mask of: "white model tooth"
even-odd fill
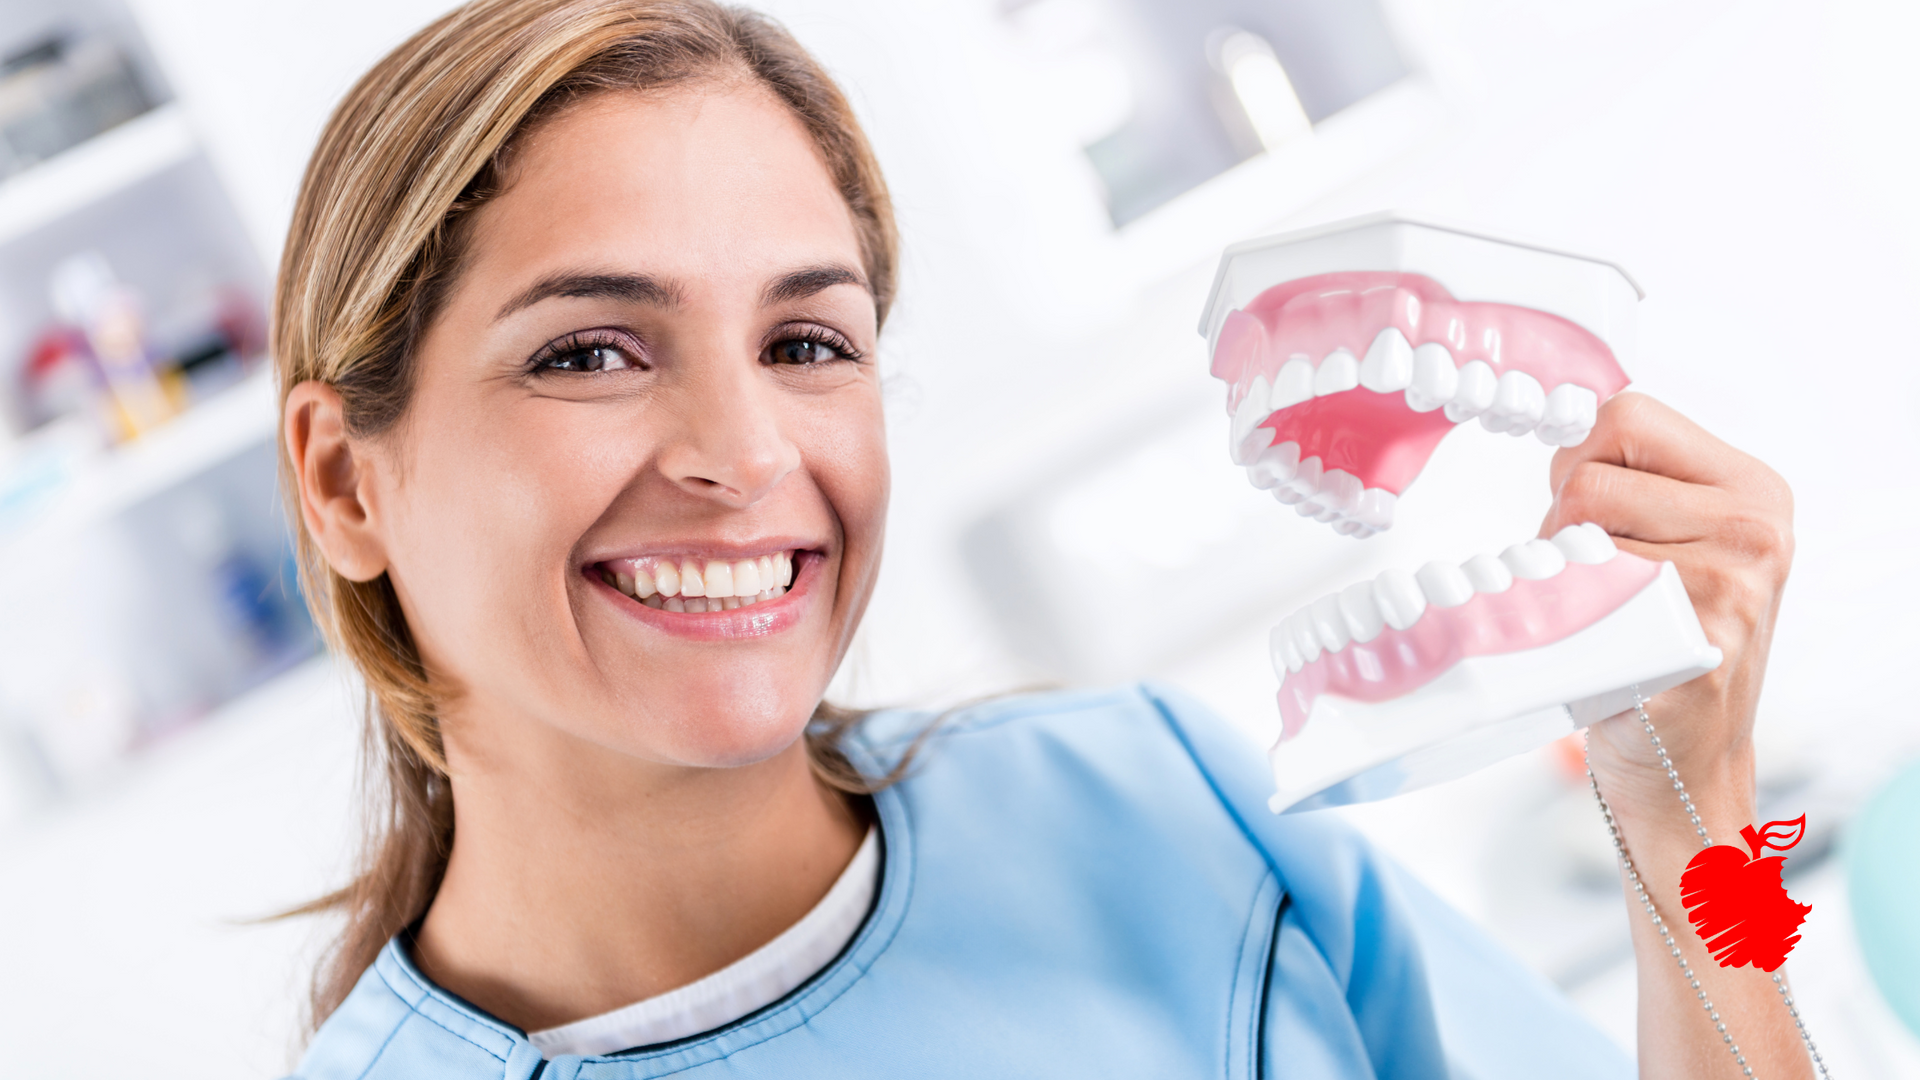
[[[1354,521],[1367,529],[1368,535],[1392,527],[1398,496],[1381,488],[1367,488],[1362,493],[1355,508],[1349,515]]]
[[[1494,402],[1498,380],[1490,366],[1481,360],[1472,360],[1458,369],[1455,394],[1445,408],[1447,419],[1459,423],[1477,416],[1488,409]]]
[[[1529,580],[1542,580],[1553,577],[1565,569],[1568,560],[1559,548],[1549,540],[1534,539],[1510,547],[1501,553],[1500,560],[1518,578]]]
[[[1442,609],[1460,606],[1473,598],[1475,591],[1473,584],[1459,567],[1448,563],[1433,561],[1425,565],[1415,574],[1415,578],[1431,604]]]
[[[1547,395],[1539,427],[1541,441],[1555,446],[1574,432],[1591,429],[1597,418],[1598,399],[1594,391],[1570,382],[1559,385]]]
[[[759,593],[763,587],[760,579],[758,561],[754,559],[747,559],[736,562],[732,567],[733,589],[734,596],[749,597]]]
[[[1364,644],[1376,638],[1386,626],[1379,606],[1373,596],[1373,582],[1362,581],[1346,588],[1339,594],[1339,606],[1353,641]]]
[[[1315,455],[1300,462],[1293,477],[1277,486],[1273,490],[1274,497],[1283,503],[1291,505],[1310,498],[1319,492],[1322,471],[1321,460]]]
[[[664,603],[664,609],[670,612],[683,613],[687,612],[686,603],[680,596],[671,596]]]
[[[1314,516],[1322,520],[1331,520],[1335,517],[1344,517],[1357,507],[1364,488],[1357,476],[1339,469],[1323,471],[1317,492],[1305,500],[1298,509],[1303,516]]]
[[[655,567],[655,575],[659,594],[665,597],[673,597],[679,595],[681,587],[680,575],[677,567],[672,562],[662,561]]]
[[[1567,526],[1555,534],[1551,541],[1561,552],[1568,562],[1595,565],[1610,561],[1617,552],[1617,548],[1609,534],[1593,522]]]
[[[793,556],[791,552],[783,551],[776,556],[776,571],[775,580],[782,589],[791,587],[796,574],[793,562]]]
[[[1590,427],[1569,429],[1560,434],[1551,444],[1564,448],[1569,448],[1577,446],[1584,442],[1591,431]]]
[[[684,597],[700,597],[705,595],[705,585],[701,567],[692,560],[685,560],[680,563],[679,572],[681,585],[680,594]]]
[[[1272,441],[1275,436],[1272,427],[1256,427],[1242,439],[1234,439],[1230,430],[1229,455],[1235,464],[1244,465],[1254,460]]]
[[[1322,651],[1322,646],[1318,635],[1315,631],[1309,613],[1304,609],[1291,614],[1283,624],[1305,661],[1309,663],[1318,659]]]
[[[1427,598],[1420,588],[1413,575],[1402,569],[1394,568],[1383,572],[1372,582],[1375,599],[1381,609],[1385,622],[1396,630],[1406,630],[1416,623],[1427,608]]]
[[[1311,360],[1303,356],[1295,356],[1287,361],[1276,374],[1269,404],[1271,410],[1276,411],[1311,399],[1314,395],[1315,370]]]
[[[1483,427],[1492,432],[1505,432],[1516,436],[1532,431],[1540,422],[1545,405],[1545,393],[1539,382],[1525,372],[1510,370],[1498,378],[1494,403],[1480,418]]]
[[[1271,489],[1292,479],[1299,468],[1299,446],[1297,442],[1287,441],[1265,448],[1247,469],[1249,480],[1255,487],[1265,490]]]
[[[1356,536],[1368,527],[1360,522],[1347,518],[1334,523],[1332,527],[1337,534],[1347,536]]]
[[[762,556],[757,560],[759,577],[763,591],[770,589],[776,583],[778,573],[776,561],[773,556]]]
[[[1323,646],[1329,651],[1338,651],[1345,648],[1351,641],[1351,636],[1342,613],[1338,594],[1332,594],[1317,600],[1306,610]]]
[[[1255,429],[1270,414],[1269,401],[1269,387],[1265,377],[1256,377],[1234,413],[1232,420],[1230,442],[1236,464],[1243,464],[1250,459],[1249,450],[1244,445]],[[1257,448],[1250,453],[1258,453]]]
[[[1503,593],[1513,585],[1514,575],[1506,564],[1496,557],[1482,553],[1473,556],[1460,565],[1461,570],[1476,592],[1491,594]]]
[[[1313,387],[1315,396],[1325,396],[1353,389],[1359,385],[1358,362],[1352,353],[1343,348],[1328,355],[1316,369]]]
[[[1411,385],[1413,374],[1413,349],[1397,327],[1387,327],[1376,336],[1358,370],[1359,384],[1376,393],[1389,393],[1405,390]]]
[[[634,574],[635,597],[643,600],[654,595],[659,591],[652,574],[645,569],[636,567]]]
[[[725,598],[735,595],[732,564],[725,561],[707,560],[704,565],[702,577],[705,595],[715,598]]]
[[[1408,407],[1414,411],[1424,413],[1439,408],[1453,400],[1458,389],[1459,375],[1451,354],[1443,344],[1430,342],[1413,349],[1411,381],[1406,390],[1405,399]]]
[[[1277,676],[1298,672],[1304,667],[1305,661],[1298,648],[1294,643],[1287,623],[1283,622],[1270,630],[1270,657]]]

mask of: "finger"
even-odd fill
[[[1717,525],[1727,518],[1733,497],[1720,489],[1608,463],[1590,461],[1579,464],[1566,475],[1543,522],[1541,535],[1549,537],[1567,525],[1593,522],[1614,536],[1656,544],[1692,543],[1712,538]]]
[[[1641,393],[1621,393],[1601,406],[1595,427],[1582,444],[1556,452],[1550,470],[1550,484],[1556,492],[1575,467],[1587,462],[1600,462],[1658,474],[1686,482],[1725,487],[1736,485],[1759,465],[1756,460],[1725,443],[1672,408]]]

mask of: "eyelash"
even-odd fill
[[[865,359],[865,355],[843,336],[824,327],[816,325],[805,325],[781,329],[764,351],[770,358],[781,345],[797,342],[803,342],[827,348],[838,354],[838,359],[857,363]],[[833,361],[816,361],[803,364],[787,362],[774,359],[770,362],[783,366],[810,367]]]
[[[625,359],[631,369],[645,366],[639,355],[640,350],[622,336],[603,331],[574,332],[542,349],[528,362],[528,370],[535,374],[566,371],[556,365],[571,358],[598,350],[618,351]],[[571,371],[570,374],[603,374],[605,369],[590,371]]]
[[[571,374],[603,374],[606,369],[573,371],[559,367],[560,363],[581,355],[599,350],[616,351],[625,358],[630,369],[645,367],[637,348],[622,336],[603,331],[583,331],[573,333],[541,349],[528,363],[529,372],[535,374],[564,371]],[[833,350],[838,359],[857,363],[865,359],[865,355],[843,336],[823,327],[810,325],[784,329],[763,351],[775,365],[801,367],[816,366],[834,361],[814,361],[802,364],[772,359],[774,351],[783,344],[803,342]]]

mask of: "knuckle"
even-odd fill
[[[1562,484],[1558,499],[1565,513],[1577,514],[1605,502],[1610,485],[1607,469],[1593,462],[1583,462],[1571,468]]]

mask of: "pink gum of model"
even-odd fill
[[[1339,348],[1363,357],[1377,334],[1389,327],[1398,328],[1413,348],[1432,342],[1446,346],[1458,366],[1481,359],[1498,375],[1510,370],[1524,371],[1548,391],[1572,381],[1606,399],[1626,386],[1629,380],[1605,342],[1573,322],[1541,311],[1499,303],[1456,300],[1438,281],[1413,273],[1356,271],[1308,276],[1268,288],[1244,308],[1227,315],[1213,353],[1211,374],[1231,384],[1227,407],[1231,416],[1256,377],[1272,378],[1289,358],[1302,355],[1315,364]],[[1274,443],[1297,442],[1301,459],[1318,456],[1325,469],[1341,469],[1359,478],[1364,486],[1399,494],[1416,478],[1442,437],[1456,425],[1440,410],[1423,413],[1408,408],[1402,395],[1356,388],[1282,408],[1259,425],[1275,430]]]

